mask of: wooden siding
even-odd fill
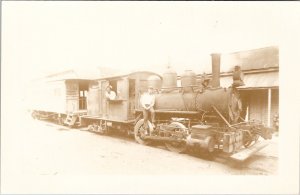
[[[271,105],[271,125],[274,126],[274,121],[273,123],[274,116],[275,114],[279,114],[279,89],[272,89]]]
[[[130,119],[134,119],[135,117],[135,109],[136,93],[136,79],[129,79],[129,86],[128,103],[128,118]]]
[[[66,81],[66,112],[68,113],[73,112],[79,110],[79,85],[78,81],[74,81],[70,80],[72,81]]]
[[[124,121],[128,120],[128,79],[127,77],[125,78],[121,78],[117,79],[117,99],[108,101],[108,115],[109,119],[115,120],[119,120]]]
[[[101,88],[98,82],[91,82],[89,86],[89,88],[87,98],[87,111],[88,115],[95,116],[97,116],[101,114],[101,109],[100,111],[101,105],[100,97],[101,95]]]
[[[88,99],[87,98],[88,104],[87,111],[89,115],[93,116],[106,117],[107,119],[123,121],[134,119],[135,116],[134,111],[138,108],[141,91],[140,88],[143,91],[147,90],[147,80],[149,76],[156,73],[144,72],[138,72],[133,74],[120,76],[118,77],[108,78],[97,80],[98,84],[94,84],[89,86]],[[117,95],[117,100],[106,100],[105,94],[106,88],[110,83],[113,85],[113,89]],[[131,87],[128,85],[131,84]]]
[[[247,114],[246,113],[247,105],[249,108],[249,119],[251,120],[253,119],[261,121],[266,125],[268,124],[268,89],[264,89],[260,90],[251,90],[243,91],[241,92],[241,96],[243,103],[243,115]],[[271,127],[273,124],[273,118],[275,114],[279,113],[279,90],[277,89],[272,89],[271,108],[271,117],[270,115]]]
[[[254,90],[252,94],[250,95],[249,108],[249,118],[250,120],[254,119],[262,121],[265,124],[267,124],[267,90]]]
[[[101,92],[101,97],[100,101],[102,106],[100,116],[105,117],[103,116],[108,116],[108,105],[105,95],[106,88],[109,84],[107,80],[102,80],[101,82],[100,80]]]

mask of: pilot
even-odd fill
[[[108,86],[107,86],[106,90],[105,95],[107,99],[108,100],[112,100],[116,99],[116,93],[112,90],[112,86],[110,85]]]
[[[155,128],[155,124],[154,126],[155,120],[155,110],[154,112],[155,99],[154,88],[151,86],[149,86],[147,91],[146,92],[142,94],[140,101],[141,104],[143,108],[144,126],[144,127],[146,130],[148,126],[147,123],[149,117],[148,116],[150,112],[152,124],[153,128]]]

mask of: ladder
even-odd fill
[[[78,122],[77,123],[76,122],[77,121],[78,115],[73,113],[69,113],[66,118],[64,122],[64,124],[68,125],[69,126],[74,126],[75,124],[75,122],[77,124]]]

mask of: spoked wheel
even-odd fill
[[[87,130],[92,132],[102,134],[100,135],[104,135],[108,132],[104,129],[104,126],[100,125],[102,126],[100,126],[96,124],[91,124],[93,125],[89,125],[87,129]]]
[[[173,152],[180,153],[185,152],[187,148],[187,146],[186,142],[169,142],[171,141],[167,142],[166,141],[165,145],[168,149],[169,150]],[[184,133],[184,129],[187,128],[182,124],[178,122],[173,122],[170,125],[170,126],[174,126],[174,132],[177,131],[183,133]],[[170,138],[178,138],[178,136],[176,135],[170,135]]]
[[[95,125],[89,125],[87,129],[89,131],[94,132],[95,131],[94,126]]]
[[[147,130],[144,129],[144,119],[140,119],[136,124],[134,128],[134,135],[135,139],[139,144],[148,145],[150,142],[150,140],[145,140],[144,138],[145,134],[146,136]],[[148,127],[150,131],[153,131],[153,128],[149,121],[148,122]]]
[[[96,131],[98,133],[102,135],[106,135],[110,132],[108,132],[108,128],[105,124],[104,122],[103,124],[102,124],[99,126],[97,126]]]

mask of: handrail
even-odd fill
[[[218,110],[215,106],[212,106],[212,107],[218,114],[223,120],[227,125],[228,127],[232,127],[230,124],[225,118]]]

